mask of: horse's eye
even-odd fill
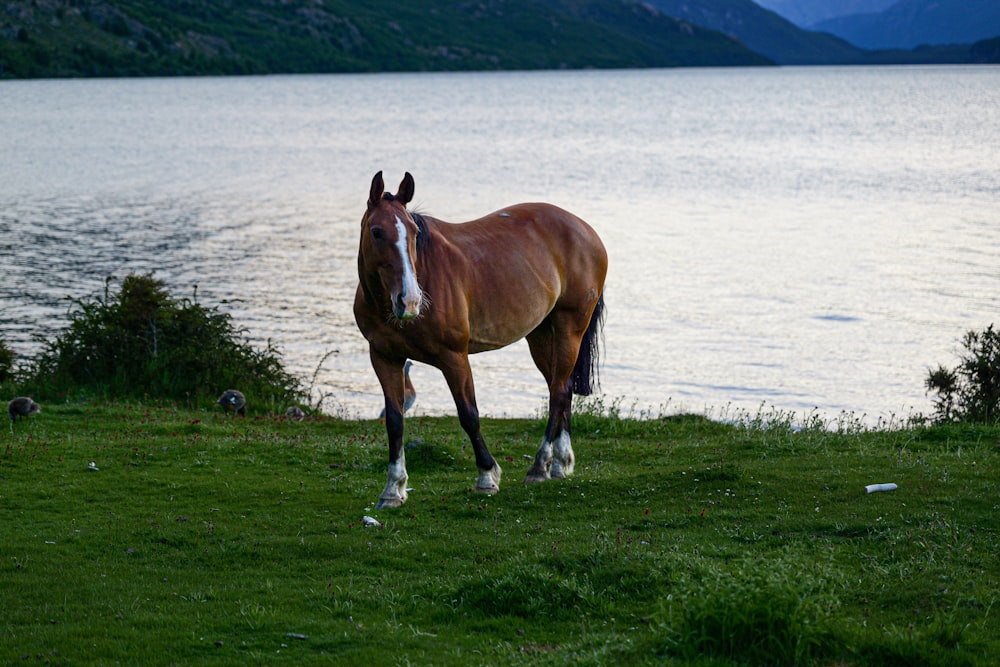
[[[372,227],[371,230],[372,237],[379,242],[385,238],[384,230],[380,227]]]

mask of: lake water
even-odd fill
[[[835,417],[844,410],[869,420],[932,410],[922,382],[931,366],[954,365],[961,335],[1000,319],[1000,67],[907,68],[817,68],[359,75],[0,82],[0,333],[18,353],[33,353],[32,334],[52,335],[67,323],[67,297],[99,294],[107,276],[154,270],[174,294],[224,306],[256,345],[269,338],[283,351],[288,368],[308,380],[325,354],[316,389],[329,393],[324,410],[368,417],[378,413],[381,396],[352,316],[358,228],[373,173],[383,169],[391,191],[407,169],[416,177],[416,206],[442,220],[462,221],[519,201],[546,200],[588,219],[603,237],[610,254],[602,386],[604,398],[630,410],[660,413],[776,409]],[[486,415],[536,416],[546,404],[543,383],[523,344],[473,357],[480,409]],[[453,405],[438,371],[416,366],[417,414],[451,414]]]

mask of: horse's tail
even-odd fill
[[[591,395],[595,389],[599,388],[599,380],[598,376],[599,366],[600,343],[603,336],[603,327],[605,316],[603,293],[597,302],[587,329],[582,339],[578,356],[571,379],[573,392],[578,395],[585,396]]]

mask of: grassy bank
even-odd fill
[[[541,421],[487,420],[483,431],[505,472],[499,496],[471,494],[475,476],[472,454],[454,418],[417,418],[408,420],[410,499],[399,511],[372,510],[386,478],[383,425],[325,419],[297,423],[269,417],[228,419],[217,413],[132,404],[44,405],[43,413],[0,433],[0,662],[7,664],[333,664],[455,664],[645,664],[990,665],[1000,660],[1000,522],[1000,428],[978,427],[866,430],[852,423],[791,429],[785,415],[746,416],[727,426],[693,416],[637,421],[592,414],[575,420],[576,475],[568,480],[526,487],[520,483],[541,438]],[[865,494],[865,484],[896,482],[896,491]],[[365,527],[363,516],[375,516],[384,526]]]

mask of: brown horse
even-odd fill
[[[414,178],[407,172],[396,194],[385,193],[381,171],[373,178],[366,211],[362,219],[358,261],[359,281],[354,306],[356,322],[369,343],[371,362],[384,393],[389,452],[388,480],[377,507],[396,507],[405,503],[407,477],[403,447],[404,365],[409,358],[441,369],[455,401],[459,419],[472,444],[479,472],[476,491],[496,494],[502,472],[482,438],[468,354],[497,349],[526,338],[534,362],[544,376],[549,388],[549,416],[544,437],[525,482],[538,482],[572,474],[575,460],[569,437],[572,394],[590,395],[596,376],[598,345],[603,317],[603,291],[607,268],[607,252],[594,230],[581,219],[552,205],[536,203],[514,205],[467,223],[451,224],[406,210],[414,194]]]

